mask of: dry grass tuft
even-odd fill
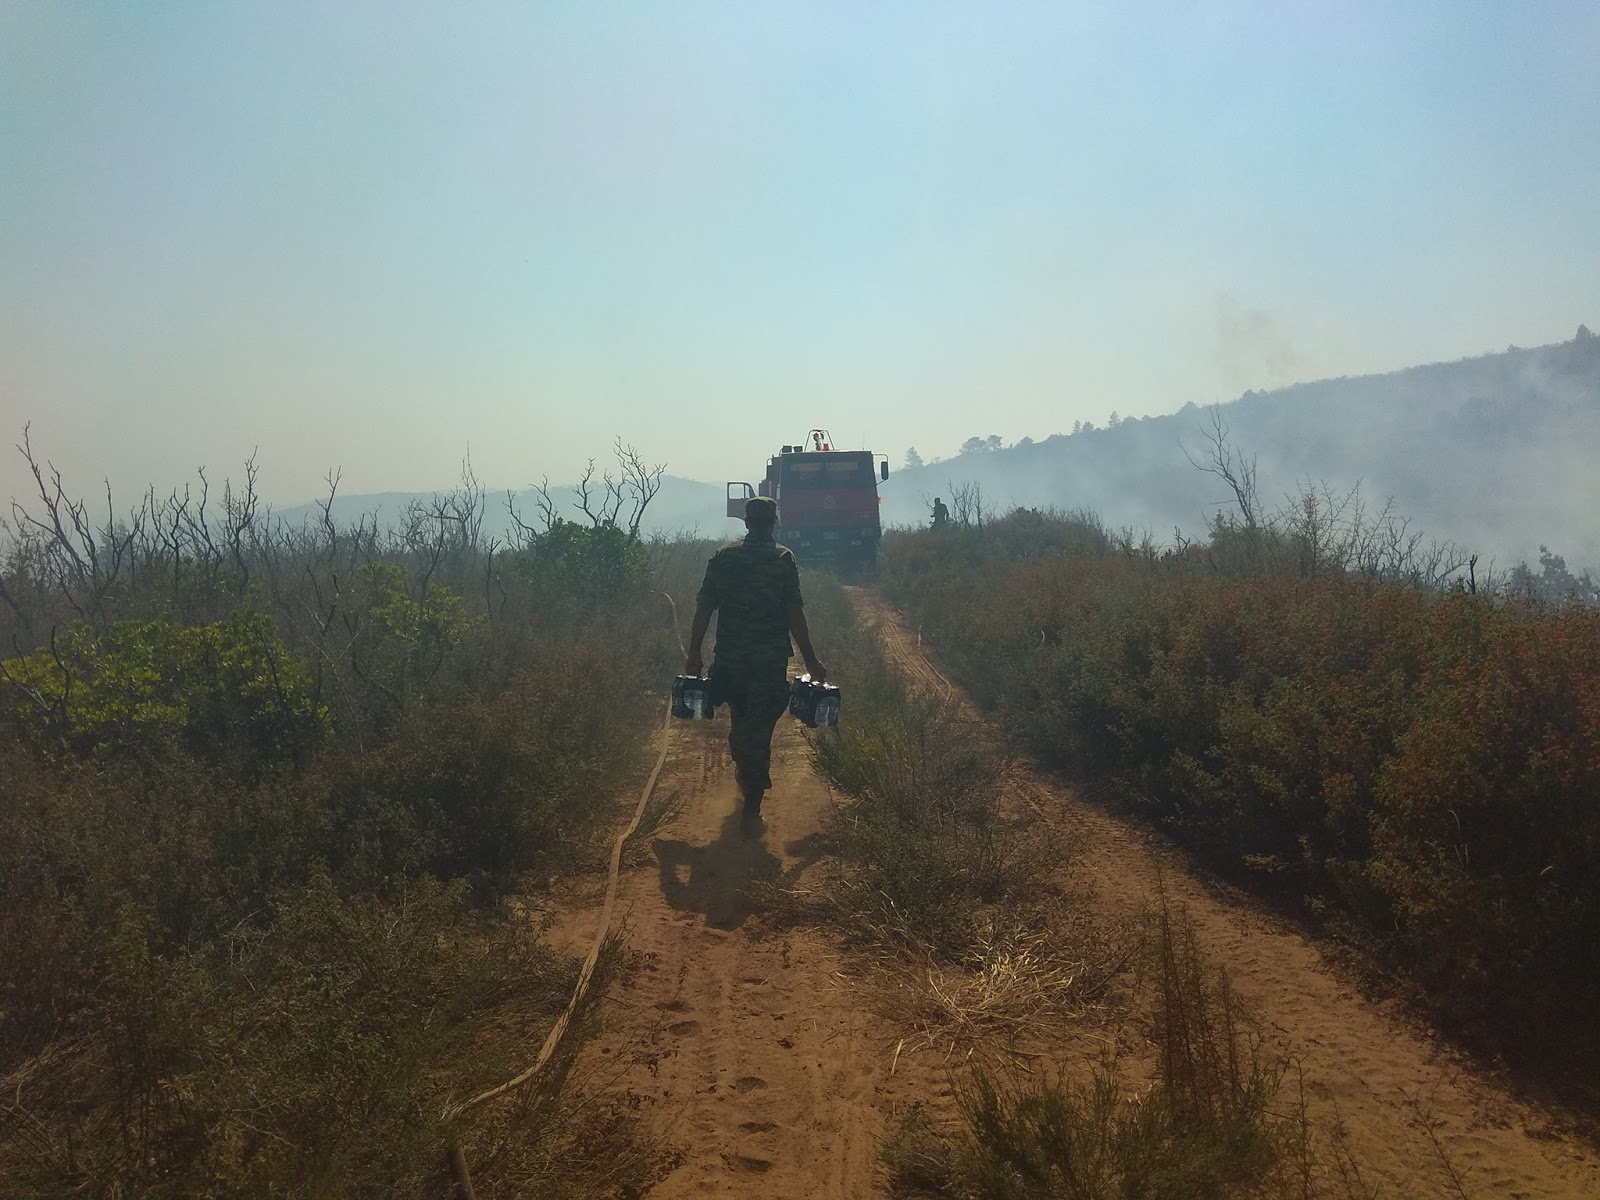
[[[1048,932],[1019,933],[981,945],[961,964],[942,963],[930,956],[904,957],[886,967],[887,1006],[909,1027],[902,1051],[934,1050],[947,1061],[953,1058],[984,1058],[993,1048],[1014,1059],[1051,1032],[1059,1034],[1067,1024],[1100,1017],[1107,983],[1122,967],[1105,946],[1094,948],[1101,956],[1090,959],[1080,947],[1070,951]]]

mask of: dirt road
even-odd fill
[[[1069,828],[1069,838],[1080,850],[1075,883],[1087,887],[1102,916],[1112,922],[1149,903],[1161,880],[1170,898],[1187,908],[1209,958],[1226,969],[1237,989],[1302,1062],[1314,1120],[1345,1129],[1350,1152],[1368,1182],[1393,1197],[1459,1196],[1443,1162],[1448,1158],[1468,1196],[1600,1198],[1600,1163],[1591,1149],[1557,1131],[1549,1117],[1477,1077],[1466,1063],[1426,1031],[1365,1000],[1353,984],[1328,965],[1313,942],[1234,892],[1200,882],[1181,859],[1146,833],[1023,768],[1011,774],[1020,801]],[[852,598],[864,620],[879,625],[888,656],[918,685],[964,700],[936,671],[898,615],[864,589],[852,589]]]
[[[774,741],[773,790],[764,803],[770,821],[763,836],[749,837],[739,829],[724,718],[713,722],[674,722],[661,794],[677,793],[681,811],[634,854],[621,889],[628,945],[645,963],[613,1005],[607,1032],[585,1053],[611,1060],[617,1082],[638,1096],[647,1116],[676,1149],[676,1164],[651,1197],[845,1198],[875,1195],[877,1144],[894,1104],[945,1090],[933,1073],[894,1063],[895,1034],[870,1009],[826,935],[808,931],[770,932],[752,910],[750,886],[763,881],[804,886],[819,869],[818,835],[830,802],[827,786],[810,771],[809,752],[797,725],[785,717]],[[568,926],[575,940],[592,935],[580,913]]]
[[[723,721],[674,724],[659,792],[679,799],[678,815],[638,846],[625,864],[620,893],[628,944],[645,964],[612,1003],[608,1030],[584,1054],[629,1092],[675,1149],[675,1163],[652,1197],[760,1196],[767,1200],[881,1195],[876,1149],[898,1106],[920,1099],[949,1114],[953,1076],[938,1054],[902,1052],[904,1034],[860,963],[846,964],[826,932],[770,928],[752,904],[751,887],[764,881],[806,887],[825,874],[819,834],[833,800],[812,770],[803,736],[787,717],[778,728],[766,834],[752,838],[739,831]],[[1325,963],[1313,944],[1244,901],[1195,880],[1180,860],[1128,825],[1025,770],[1011,776],[1012,802],[1032,805],[1082,846],[1073,881],[1108,923],[1147,907],[1161,873],[1169,895],[1190,910],[1205,949],[1280,1036],[1301,1055],[1314,1120],[1341,1125],[1366,1181],[1394,1200],[1463,1194],[1448,1177],[1435,1141],[1455,1167],[1467,1197],[1600,1197],[1600,1170],[1590,1150],[1563,1135],[1543,1115],[1477,1078],[1429,1036],[1372,1005]],[[920,686],[951,692],[894,614],[861,589],[851,593],[865,619],[879,624],[889,656]],[[555,932],[575,946],[593,933],[582,911],[571,913]],[[1062,1046],[1061,1062],[1084,1059],[1083,1047]]]

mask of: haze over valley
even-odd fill
[[[8,5],[0,14],[0,425],[14,442],[24,424],[76,493],[126,497],[232,471],[256,449],[265,496],[281,507],[315,499],[331,466],[349,495],[450,488],[469,447],[477,474],[495,487],[571,481],[619,435],[681,478],[713,482],[753,474],[780,443],[823,425],[844,445],[951,459],[966,438],[1040,441],[1110,416],[1159,418],[1156,427],[1001,458],[981,473],[998,501],[1096,503],[1112,521],[1195,524],[1213,494],[1186,495],[1163,465],[1194,421],[1160,417],[1306,381],[1363,377],[1568,338],[1580,322],[1599,323],[1600,9],[1567,0],[1516,9],[1234,0],[1196,8],[1003,4],[978,10],[830,4],[470,11],[420,4],[395,14],[293,1],[261,7],[127,9]],[[1307,406],[1355,405],[1324,437],[1276,439],[1304,418],[1289,395],[1266,427],[1233,413],[1241,448],[1259,454],[1269,495],[1304,471],[1403,495],[1429,529],[1471,536],[1484,522],[1446,509],[1477,464],[1411,450],[1406,424],[1527,393],[1510,362],[1505,377],[1429,386],[1425,396],[1336,387],[1301,393]],[[891,520],[914,519],[910,496],[954,479],[949,470],[892,480],[884,501]],[[1419,491],[1397,476],[1420,455],[1455,483]],[[32,493],[23,462],[0,454],[0,497]],[[697,502],[676,513],[663,493],[660,518],[680,527],[721,520]],[[1553,539],[1544,498],[1509,543]],[[1585,457],[1576,435],[1558,466]]]
[[[1600,564],[1600,340],[1584,327],[1573,340],[1365,377],[1332,379],[1249,393],[1211,409],[1189,403],[1176,413],[1082,423],[1062,431],[1041,423],[1036,434],[1009,443],[976,431],[963,448],[945,458],[916,452],[917,429],[905,430],[910,446],[839,447],[873,449],[890,457],[892,475],[880,490],[887,525],[925,524],[933,497],[976,485],[989,517],[1017,506],[1093,510],[1112,528],[1132,527],[1168,544],[1178,529],[1187,537],[1203,536],[1209,516],[1236,503],[1226,483],[1206,471],[1215,414],[1222,419],[1231,449],[1256,460],[1259,500],[1270,511],[1311,487],[1341,500],[1355,489],[1370,518],[1385,508],[1428,538],[1453,542],[1501,572],[1521,561],[1537,564],[1541,546],[1563,556],[1574,569]],[[645,515],[644,531],[731,538],[739,527],[722,516],[725,481],[686,479],[671,473],[670,447],[639,448],[644,459],[664,459],[668,472]],[[332,511],[347,523],[373,513],[382,521],[428,493],[340,494]],[[503,487],[489,486],[487,527],[502,534],[510,529]],[[801,440],[809,413],[771,422],[773,445]],[[563,516],[583,522],[576,493],[566,481],[550,490]],[[727,480],[758,480],[765,457],[727,463]],[[293,522],[315,514],[314,504],[285,507],[282,515]],[[531,511],[536,498],[513,484],[516,503]]]

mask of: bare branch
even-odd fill
[[[1260,516],[1257,488],[1257,461],[1255,456],[1247,456],[1228,445],[1229,430],[1218,406],[1210,408],[1211,428],[1202,432],[1208,446],[1205,461],[1197,461],[1184,446],[1179,445],[1191,465],[1202,471],[1215,475],[1224,481],[1232,491],[1246,528],[1255,531]]]
[[[662,462],[648,467],[635,447],[624,444],[618,436],[614,449],[622,471],[623,485],[629,491],[632,504],[627,529],[629,542],[638,542],[640,528],[646,510],[661,488],[666,465]]]
[[[594,460],[590,459],[582,476],[575,487],[578,499],[578,507],[590,521],[592,527],[599,527],[602,522],[599,514],[592,510],[591,504],[592,483],[595,471]]]

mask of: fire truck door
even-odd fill
[[[744,519],[746,502],[755,495],[755,489],[747,482],[728,482],[726,486],[727,508],[727,516],[731,518]]]

